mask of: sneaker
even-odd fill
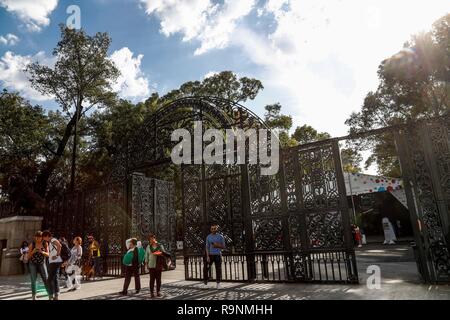
[[[162,295],[159,291],[156,296],[160,298],[162,297]]]
[[[395,245],[396,244],[392,239],[389,243],[389,245],[393,245],[394,244]]]
[[[123,296],[127,296],[127,294],[129,293],[122,291],[118,293]]]

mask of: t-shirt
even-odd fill
[[[89,245],[90,255],[93,257],[100,257],[100,250],[99,243],[95,240]]]
[[[68,263],[70,265],[72,265],[78,262],[78,260],[82,258],[83,250],[81,246],[73,246],[71,250],[71,256]]]
[[[206,239],[206,250],[207,248],[209,254],[212,255],[220,255],[222,250],[221,248],[215,248],[213,245],[213,243],[220,243],[224,248],[225,246],[225,241],[224,237],[220,234],[216,233],[217,234],[212,234],[212,233],[208,235]]]
[[[57,247],[55,243],[57,240],[56,238],[52,238],[50,242],[49,249],[49,263],[59,263],[63,262],[61,257],[57,252]],[[53,259],[53,257],[56,257],[56,259]]]

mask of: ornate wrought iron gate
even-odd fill
[[[288,244],[290,264],[290,279],[304,281],[339,281],[358,282],[358,278],[355,254],[351,237],[349,214],[347,203],[345,186],[341,164],[338,140],[328,140],[325,142],[321,142],[298,147],[285,150],[282,155],[283,169],[281,173],[282,199],[283,212],[286,212],[289,238]]]
[[[103,260],[103,274],[111,276],[122,276],[122,254],[126,251],[125,242],[127,238],[134,237],[145,242],[150,232],[156,233],[159,240],[164,244],[166,249],[174,254],[176,249],[175,225],[176,217],[174,202],[173,183],[145,177],[141,174],[131,174],[128,179],[101,187],[68,194],[50,201],[44,219],[44,228],[51,230],[54,234],[65,237],[69,240],[81,235],[87,245],[87,236],[92,233],[100,243]],[[174,266],[177,260],[173,259]]]
[[[450,282],[450,276],[450,191],[450,118],[446,116],[438,120],[405,126],[396,136],[396,141],[404,179],[408,205],[411,215],[411,221],[415,232],[415,240],[418,250],[418,268],[426,282]]]
[[[349,217],[338,142],[345,139],[353,139],[389,131],[395,133],[416,240],[419,248],[419,268],[427,281],[450,281],[450,272],[449,237],[450,185],[450,125],[447,117],[441,121],[385,128],[282,150],[279,174],[272,176],[262,176],[260,164],[220,165],[182,165],[181,176],[184,241],[185,277],[191,280],[202,280],[204,244],[210,222],[218,223],[226,240],[227,250],[223,258],[222,279],[232,281],[249,281],[358,282],[356,259],[351,238]],[[175,216],[173,184],[131,173],[144,172],[153,166],[170,163],[169,155],[176,143],[171,138],[172,130],[183,128],[192,134],[194,121],[203,121],[204,128],[227,129],[252,129],[267,128],[263,121],[243,106],[223,99],[207,97],[191,97],[174,101],[160,108],[145,120],[140,131],[116,154],[112,177],[118,181],[103,188],[69,195],[50,203],[49,214],[45,221],[49,228],[68,237],[89,232],[97,233],[98,240],[108,244],[103,251],[109,254],[122,252],[126,237],[130,232],[143,239],[149,231],[156,232],[170,250],[175,248]]]
[[[128,227],[129,223],[127,198],[128,188],[126,181],[114,183],[101,187],[65,194],[61,197],[50,200],[47,205],[46,215],[44,216],[43,227],[50,230],[58,236],[64,236],[70,242],[75,236],[82,236],[84,248],[85,246],[84,255],[86,256],[88,252],[87,247],[87,236],[92,233],[101,246],[101,252],[103,264],[102,269],[104,275],[113,276],[119,276],[122,274],[121,255],[124,251],[126,237],[129,236]]]
[[[187,280],[201,280],[206,236],[211,222],[218,223],[226,241],[227,250],[223,257],[222,277],[226,281],[277,281],[358,282],[356,262],[350,230],[349,214],[337,140],[288,149],[282,152],[281,170],[277,176],[262,176],[258,165],[225,166],[187,165],[182,167],[185,274]]]
[[[156,234],[158,241],[162,243],[167,251],[175,255],[176,247],[176,213],[174,205],[174,183],[147,177],[141,174],[132,174],[131,217],[131,234],[139,239],[146,241],[150,233]],[[172,259],[174,264],[176,259]]]

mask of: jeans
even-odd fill
[[[158,270],[157,268],[151,268],[149,269],[150,277],[150,293],[153,294],[154,292],[154,286],[156,280],[156,292],[159,293],[160,291],[161,286],[161,282],[162,270]]]
[[[57,263],[49,263],[48,278],[48,287],[50,296],[59,295],[60,291],[58,279],[59,269],[60,271],[61,263],[59,262]]]
[[[48,287],[48,278],[47,267],[45,262],[37,265],[31,262],[28,264],[29,268],[30,275],[31,281],[31,287],[33,296],[36,295],[36,291],[37,274],[39,273],[42,280],[46,289],[47,293],[49,292]]]
[[[131,277],[134,276],[135,280],[135,290],[138,291],[141,289],[140,277],[139,272],[139,267],[137,266],[126,266],[125,271],[125,280],[122,293],[123,291],[125,294],[128,290],[129,285],[131,281]]]
[[[93,257],[93,264],[96,276],[101,277],[102,275],[102,262],[101,257]]]
[[[204,274],[204,283],[207,284],[209,277],[209,271],[211,267],[212,264],[214,263],[216,271],[216,281],[218,284],[221,280],[221,255],[209,255],[209,263],[207,262],[206,257],[205,255],[204,260],[204,270],[203,268]]]
[[[29,263],[30,263],[32,262],[28,262],[26,263],[22,263],[23,267],[23,274],[25,274],[25,275],[29,273]]]

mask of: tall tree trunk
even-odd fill
[[[76,115],[74,126],[73,148],[72,153],[71,177],[70,186],[70,191],[74,192],[75,186],[76,165],[77,149],[78,128],[78,123],[79,119],[78,114],[78,105],[76,111],[75,117]]]
[[[49,179],[52,174],[56,168],[60,160],[64,153],[64,151],[71,136],[76,120],[76,113],[68,123],[64,132],[64,134],[58,145],[57,151],[53,157],[45,163],[44,167],[38,175],[36,181],[34,185],[34,190],[40,197],[45,198]]]

